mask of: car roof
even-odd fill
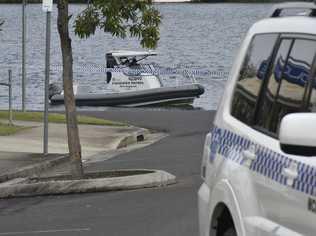
[[[268,18],[261,20],[256,23],[250,28],[249,33],[250,34],[255,35],[253,34],[268,33],[288,33],[309,34],[316,35],[316,19],[315,17],[305,16],[290,16],[288,17],[284,17]]]

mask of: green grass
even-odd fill
[[[10,125],[6,124],[0,123],[0,136],[7,136],[12,135],[16,133],[21,130],[25,129],[25,127],[21,126]]]
[[[127,126],[127,124],[122,123],[108,120],[100,119],[92,117],[86,116],[77,116],[79,125],[80,124],[92,125],[109,126]],[[42,122],[43,120],[43,113],[41,112],[20,112],[17,111],[13,112],[13,120],[22,121],[27,121]],[[49,115],[49,122],[52,123],[66,123],[66,120],[65,115],[61,114],[51,113]],[[6,111],[0,111],[0,119],[7,120],[8,118],[8,112]]]

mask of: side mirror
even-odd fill
[[[316,156],[316,113],[293,113],[288,115],[287,115],[282,119],[279,132],[279,137],[281,149],[286,153],[289,154],[305,156]]]

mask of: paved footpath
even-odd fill
[[[138,132],[145,132],[145,130],[131,126],[110,126],[88,125],[80,124],[79,129],[82,151],[82,155],[84,159],[96,154],[97,153],[109,150],[115,150],[122,140]],[[7,136],[0,136],[0,152],[15,152],[22,151],[25,153],[43,153],[43,122],[14,121],[15,124],[20,126],[29,127],[14,134]],[[54,123],[49,123],[49,140],[48,149],[50,153],[63,154],[68,152],[67,133],[66,124]]]
[[[127,121],[137,126],[170,132],[170,136],[150,146],[127,153],[107,161],[94,163],[89,166],[90,170],[121,168],[151,168],[165,170],[177,176],[179,183],[165,188],[148,189],[133,191],[128,191],[75,195],[28,198],[4,200],[0,200],[0,235],[97,235],[120,236],[126,235],[135,236],[193,236],[198,235],[197,208],[197,193],[200,183],[200,164],[205,133],[211,128],[214,112],[202,111],[164,111],[132,109],[130,110],[112,110],[105,112],[89,112],[88,115],[120,121]]]

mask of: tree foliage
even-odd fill
[[[153,7],[152,0],[92,0],[88,7],[76,17],[74,26],[76,35],[82,38],[86,38],[95,33],[98,28],[117,37],[124,38],[129,35],[137,38],[141,40],[141,46],[149,48],[155,48],[159,39],[159,26],[161,22],[161,16],[158,10]],[[57,23],[62,54],[63,72],[63,83],[67,124],[67,130],[69,153],[72,172],[72,175],[76,177],[83,177],[83,171],[81,157],[81,148],[79,135],[79,131],[77,123],[75,98],[73,88],[73,68],[72,45],[69,33],[69,23],[70,17],[68,11],[69,0],[58,0],[57,3],[58,12]]]
[[[117,37],[122,38],[129,36],[135,37],[139,39],[142,46],[149,48],[155,48],[160,37],[159,28],[161,21],[161,16],[158,10],[153,7],[152,0],[93,0],[86,9],[75,18],[75,33],[81,38],[87,38],[95,33],[96,29],[98,28]]]

